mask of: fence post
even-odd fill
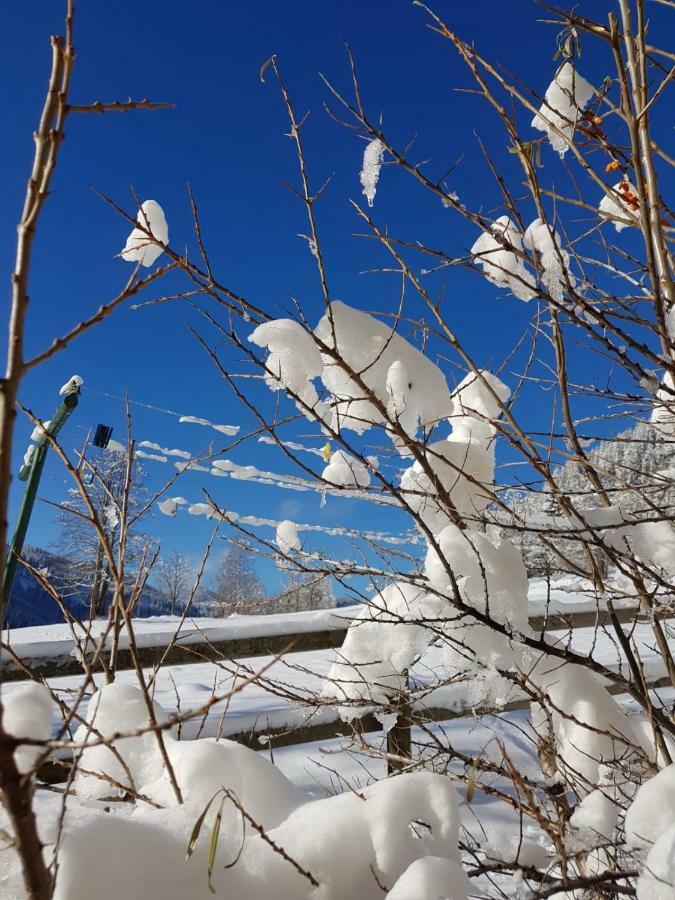
[[[395,711],[397,715],[396,722],[387,734],[387,751],[388,757],[387,766],[388,774],[394,774],[405,767],[405,760],[410,760],[412,756],[411,729],[411,707],[409,695],[409,674],[407,670],[403,673],[403,687],[396,700]]]

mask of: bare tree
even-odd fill
[[[195,579],[195,572],[193,567],[186,556],[174,550],[160,558],[157,570],[157,581],[164,596],[169,603],[170,611],[172,615],[185,606]]]

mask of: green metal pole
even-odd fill
[[[9,549],[3,581],[2,598],[0,604],[0,624],[4,623],[6,611],[8,606],[12,588],[35,500],[49,445],[48,437],[44,433],[36,443],[31,464],[22,466],[19,472],[19,480],[27,482],[24,496],[15,529]],[[47,429],[48,433],[53,436],[57,435],[78,404],[79,389],[66,395],[54,414]]]

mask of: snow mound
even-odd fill
[[[50,691],[44,686],[37,683],[26,683],[8,693],[3,691],[2,700],[2,726],[6,733],[16,738],[24,738],[34,741],[46,741],[51,737],[53,706]],[[41,747],[32,745],[20,745],[15,751],[15,760],[17,767],[21,773],[29,772],[43,751]]]

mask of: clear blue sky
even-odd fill
[[[71,117],[53,189],[36,241],[28,322],[28,354],[38,349],[119,291],[130,266],[116,257],[129,229],[90,189],[95,186],[131,210],[130,188],[163,204],[170,227],[170,243],[177,250],[194,243],[185,185],[189,181],[200,205],[205,235],[220,281],[279,316],[293,294],[316,319],[321,312],[321,296],[312,258],[297,233],[307,231],[303,208],[276,180],[296,181],[297,172],[283,108],[273,82],[262,86],[257,75],[263,60],[276,52],[298,112],[310,111],[305,137],[309,168],[315,185],[336,172],[317,212],[334,296],[363,309],[390,308],[398,299],[399,282],[388,276],[359,274],[385,259],[370,243],[353,236],[361,230],[346,200],[360,198],[359,171],[364,142],[328,119],[321,106],[328,96],[318,71],[348,90],[349,75],[341,37],[353,45],[368,109],[375,118],[381,110],[387,130],[402,146],[416,133],[415,156],[437,174],[465,153],[451,181],[465,203],[491,211],[501,200],[479,152],[474,130],[510,165],[503,153],[504,137],[492,111],[478,98],[452,90],[470,85],[470,78],[450,46],[426,28],[426,15],[405,0],[277,3],[271,0],[243,3],[204,0],[188,5],[174,0],[78,4],[73,102],[147,97],[176,103],[173,111]],[[167,305],[138,311],[124,309],[26,379],[20,400],[45,418],[54,410],[57,389],[74,371],[84,376],[88,388],[224,423],[250,424],[184,325],[200,321],[186,306]],[[62,5],[56,0],[36,0],[7,7],[0,79],[5,126],[0,152],[0,267],[8,298],[16,224],[32,154],[32,140],[49,68],[49,33],[62,33]],[[536,21],[544,12],[529,1],[458,3],[436,3],[437,12],[492,59],[499,59],[542,92],[552,77],[555,30]],[[476,274],[456,270],[428,282],[434,292],[446,289],[449,320],[481,365],[499,364],[523,331],[535,309],[498,293]],[[374,213],[400,237],[424,240],[459,257],[477,235],[399,172],[390,167],[383,172]],[[204,485],[227,507],[242,512],[328,524],[364,524],[364,505],[330,500],[322,509],[317,498],[190,473],[175,491],[196,502]],[[178,423],[177,418],[135,406],[134,438],[197,451],[217,434]],[[63,443],[72,449],[97,421],[114,425],[116,438],[123,438],[123,404],[86,389]],[[211,527],[204,519],[155,517],[147,526],[166,546],[197,556]],[[54,510],[38,503],[28,541],[46,546],[55,538]],[[40,495],[58,501],[67,487],[58,464],[49,462]],[[231,453],[237,461],[275,468],[275,453],[254,447]],[[597,84],[607,71],[588,49],[579,66]],[[30,425],[19,423],[16,459],[24,452]],[[596,1],[584,4],[586,12],[605,19],[608,4]],[[168,468],[148,461],[152,485],[158,485]],[[237,372],[245,367],[236,354],[223,348],[223,360]],[[368,513],[368,524],[381,524],[384,517]],[[540,426],[547,426],[549,409],[542,406]],[[557,165],[548,147],[546,165]],[[654,3],[653,16],[666,16]],[[19,499],[15,488],[12,518]]]

